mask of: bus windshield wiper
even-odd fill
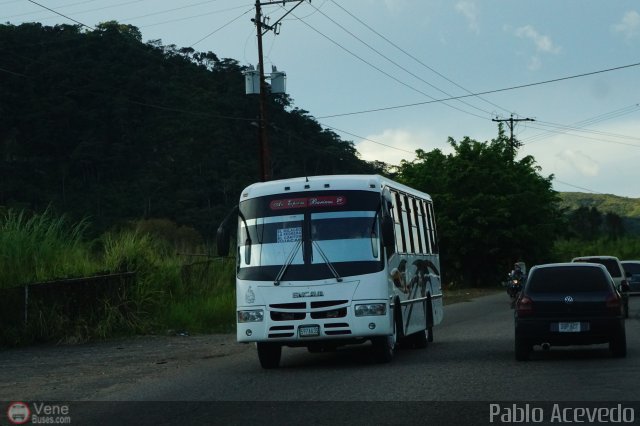
[[[320,245],[314,240],[312,240],[313,245],[315,246],[326,264],[333,275],[338,282],[342,282],[342,279],[326,255],[320,247]]]
[[[290,265],[293,261],[298,251],[302,244],[302,239],[297,240],[295,245],[292,249],[288,257],[278,273],[274,281],[274,285],[278,286],[280,283],[286,271]]]

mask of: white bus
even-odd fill
[[[256,342],[259,360],[263,368],[279,367],[283,346],[307,347],[310,352],[332,350],[339,346],[371,341],[374,356],[380,362],[391,362],[398,342],[403,341],[417,347],[425,347],[433,338],[433,326],[443,321],[443,307],[438,249],[433,204],[429,195],[377,175],[337,175],[295,178],[251,184],[242,192],[239,204],[218,229],[218,252],[225,257],[229,251],[229,223],[238,216],[236,263],[237,342]]]

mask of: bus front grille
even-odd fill
[[[346,317],[347,313],[346,307],[344,308],[337,309],[325,311],[311,312],[311,318],[314,319],[341,318]]]
[[[271,320],[276,321],[284,321],[301,320],[306,318],[306,313],[302,312],[289,312],[275,311],[271,311],[270,314]]]
[[[271,338],[283,338],[290,337],[294,336],[294,325],[284,325],[282,326],[273,326],[269,328],[269,332],[268,337]]]
[[[325,323],[324,326],[324,334],[329,336],[334,335],[348,335],[353,334],[349,328],[349,323]]]

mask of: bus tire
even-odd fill
[[[379,363],[387,363],[391,362],[394,356],[398,341],[397,342],[398,335],[397,330],[398,328],[397,323],[394,319],[393,324],[393,331],[391,335],[385,336],[377,336],[372,339],[372,346],[375,360]]]
[[[281,356],[282,346],[276,343],[266,342],[257,342],[257,348],[258,356],[261,366],[266,369],[271,369],[279,367]]]
[[[413,342],[413,347],[417,349],[423,349],[427,347],[428,345],[428,338],[427,333],[429,332],[425,329],[413,334],[412,337]]]

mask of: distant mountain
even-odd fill
[[[635,198],[623,197],[610,194],[598,194],[574,192],[559,192],[561,201],[560,206],[569,210],[574,210],[580,207],[594,207],[603,214],[608,213],[614,213],[623,218],[624,226],[628,234],[640,235],[640,198]]]
[[[640,198],[632,198],[624,197],[608,194],[597,194],[574,192],[560,192],[561,203],[561,207],[566,208],[570,210],[574,210],[580,207],[596,207],[602,213],[615,213],[622,217],[633,218],[640,218]]]

